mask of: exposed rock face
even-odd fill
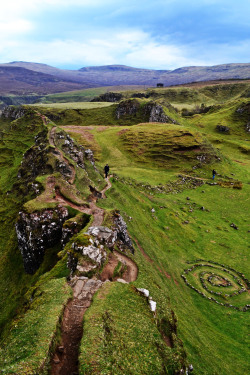
[[[138,101],[134,99],[135,100],[126,100],[121,102],[118,106],[116,110],[116,118],[119,119],[126,116],[136,116],[137,112],[138,113],[140,106],[139,102]]]
[[[148,121],[151,122],[158,122],[165,123],[171,121],[169,122],[173,122],[173,120],[169,119],[164,113],[163,107],[153,102],[149,102],[151,103],[146,104],[144,108],[145,114],[149,117]]]
[[[165,114],[162,106],[152,101],[144,105],[141,105],[138,100],[135,99],[131,100],[126,100],[121,102],[118,106],[116,110],[116,118],[119,119],[125,117],[132,116],[137,117],[141,119],[141,121],[150,122],[157,122],[164,123],[168,122],[172,123],[176,123],[176,121],[172,119]]]
[[[114,231],[115,232],[117,237],[117,241],[119,242],[119,246],[121,250],[124,250],[124,248],[128,248],[133,254],[134,252],[134,248],[131,239],[128,234],[127,230],[127,226],[125,221],[118,211],[116,212],[113,217],[113,221],[115,226]]]
[[[93,102],[116,102],[120,101],[123,97],[123,95],[119,93],[109,92],[106,93],[101,95],[91,100]]]
[[[82,243],[78,241],[73,242],[71,246],[71,250],[67,252],[68,256],[67,267],[71,270],[71,275],[77,270],[81,272],[88,272],[95,269],[101,265],[105,261],[107,254],[104,248],[106,242],[101,236],[97,237],[99,232],[105,232],[105,229],[109,229],[102,227],[91,227],[88,232],[90,235],[86,243]],[[84,257],[86,261],[84,263],[82,259],[78,262],[79,258],[81,258]]]
[[[84,256],[86,256],[92,261],[98,265],[101,265],[104,261],[106,258],[106,253],[103,246],[96,243],[94,243],[87,246],[82,246],[84,247],[74,244],[72,244],[72,249],[79,252]]]
[[[14,184],[14,189],[17,189],[24,196],[28,194],[33,187],[35,178],[39,175],[43,175],[52,173],[53,171],[52,167],[49,161],[49,153],[53,150],[48,146],[47,135],[47,130],[42,131],[35,138],[35,145],[25,152],[21,165],[18,171],[18,176],[17,176],[20,181]]]
[[[40,212],[36,212],[29,214],[24,212],[20,212],[20,215],[15,227],[17,235],[18,245],[21,252],[26,273],[31,274],[35,273],[43,261],[44,254],[46,249],[53,246],[59,242],[60,242],[62,235],[62,227],[64,222],[68,217],[68,212],[66,208],[59,205],[56,209],[46,209]]]
[[[57,144],[61,144],[61,147],[64,152],[69,155],[71,159],[75,161],[80,168],[85,169],[84,160],[85,158],[91,162],[95,169],[95,162],[93,153],[91,149],[86,149],[82,146],[81,145],[77,145],[71,137],[67,134],[63,132],[57,132],[59,133],[55,133],[55,143]]]
[[[95,238],[99,243],[103,244],[109,248],[109,249],[113,250],[116,244],[120,250],[123,251],[128,248],[134,254],[134,250],[133,245],[131,239],[128,234],[127,227],[126,223],[123,218],[117,210],[113,217],[113,221],[114,225],[112,229],[102,226],[90,227],[87,233]]]
[[[12,121],[13,121],[24,116],[26,112],[26,111],[22,106],[14,107],[8,106],[4,108],[1,115],[2,118],[9,119]]]
[[[90,227],[87,233],[95,238],[95,242],[97,240],[98,242],[107,246],[108,248],[113,249],[115,242],[117,238],[117,233],[112,230],[106,227],[102,226],[99,226],[95,227]]]

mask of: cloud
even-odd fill
[[[206,65],[210,59],[207,52],[204,58],[201,53],[197,58],[193,52],[199,46],[190,46],[190,47],[171,44],[160,44],[149,34],[137,29],[133,30],[118,30],[113,34],[108,30],[103,30],[102,38],[96,34],[91,38],[82,41],[78,41],[69,39],[62,40],[58,39],[48,42],[32,42],[16,45],[12,52],[7,51],[12,60],[19,60],[39,62],[61,67],[66,66],[76,66],[80,67],[92,65],[99,65],[122,64],[138,67],[146,68],[167,69],[174,69],[181,66],[198,65]],[[228,55],[231,52],[229,47]],[[244,49],[245,45],[240,48]],[[4,50],[1,54],[4,55]]]
[[[211,65],[234,61],[243,62],[250,60],[249,51],[249,40],[247,40],[247,18],[249,7],[246,0],[242,0],[240,5],[230,0],[206,0],[202,1],[194,0],[187,2],[183,0],[137,0],[105,0],[56,0],[9,0],[1,4],[0,25],[0,40],[1,62],[16,60],[42,62],[60,67],[117,64],[124,64],[139,67],[162,69],[173,69],[181,66],[196,65]]]

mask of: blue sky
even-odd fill
[[[1,5],[0,24],[0,64],[12,61],[27,61],[43,63],[62,68],[71,69],[78,69],[85,66],[120,64],[143,68],[162,69],[173,69],[184,66],[205,65],[214,65],[228,63],[243,63],[250,62],[250,0],[167,0],[25,0],[7,0]]]

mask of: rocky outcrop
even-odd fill
[[[54,136],[55,137],[54,141],[56,145],[57,145],[62,149],[64,153],[70,157],[80,168],[85,169],[84,159],[85,159],[89,160],[93,167],[96,169],[95,165],[95,161],[93,153],[91,149],[86,149],[82,146],[75,143],[73,139],[67,134],[64,132],[56,132]]]
[[[116,118],[119,119],[128,116],[136,116],[140,108],[140,105],[138,101],[134,99],[135,100],[126,100],[121,102],[118,106],[116,110]]]
[[[131,239],[128,234],[127,230],[127,226],[125,221],[118,211],[115,211],[112,218],[113,222],[112,229],[102,226],[90,227],[87,233],[93,237],[100,243],[106,246],[110,249],[113,250],[116,245],[119,249],[119,250],[123,251],[127,248],[131,253],[135,253]]]
[[[123,97],[123,95],[119,93],[109,92],[106,93],[101,95],[91,100],[91,102],[116,102],[120,101]]]
[[[107,252],[105,251],[105,247],[108,243],[107,238],[104,234],[108,228],[100,227],[91,227],[86,234],[75,239],[75,241],[71,244],[71,248],[67,252],[68,258],[67,263],[67,267],[71,270],[71,275],[77,270],[81,273],[85,274],[96,269],[103,264],[107,256]],[[97,234],[102,233],[102,236]]]
[[[117,234],[112,230],[106,227],[102,226],[98,226],[94,227],[91,227],[89,228],[87,233],[93,237],[95,242],[96,243],[100,243],[108,247],[109,249],[113,249],[117,238]]]
[[[128,234],[126,222],[120,214],[119,211],[115,211],[114,215],[113,216],[114,227],[113,229],[116,234],[117,239],[120,250],[128,249],[133,253],[134,253],[134,249],[131,238]]]
[[[24,107],[20,106],[12,107],[13,106],[8,106],[3,109],[1,116],[4,119],[8,119],[12,121],[13,121],[20,118],[24,116],[26,112],[26,110]]]
[[[53,173],[53,168],[51,164],[51,159],[49,155],[53,150],[53,149],[49,147],[47,139],[47,129],[39,133],[35,138],[35,144],[29,149],[24,153],[20,168],[19,167],[17,178],[18,176],[18,180],[13,186],[13,190],[24,196],[30,193],[37,186],[38,190],[36,189],[39,194],[39,185],[34,183],[35,179],[38,175],[43,175]],[[58,164],[58,170],[61,168]]]
[[[144,108],[144,111],[146,115],[148,118],[148,122],[158,122],[163,123],[170,122],[174,122],[172,119],[168,118],[165,114],[162,106],[157,104],[153,102],[149,102],[151,103],[146,104]]]
[[[117,106],[116,111],[116,118],[118,119],[125,118],[130,116],[134,117],[138,117],[139,121],[146,122],[153,122],[166,123],[168,122],[173,123],[177,123],[176,121],[166,115],[162,106],[153,101],[147,103],[141,104],[137,99],[130,100],[132,99],[123,101]]]
[[[19,213],[19,217],[15,227],[17,236],[18,244],[23,260],[23,262],[26,273],[30,274],[34,274],[43,261],[45,250],[61,242],[62,234],[62,229],[64,221],[68,218],[68,211],[65,207],[59,206],[54,209],[46,209],[39,212],[28,213],[22,212]]]

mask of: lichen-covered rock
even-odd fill
[[[62,149],[65,153],[69,155],[71,159],[73,159],[77,164],[77,165],[83,169],[85,169],[84,161],[84,157],[85,151],[83,146],[81,146],[77,145],[74,141],[69,135],[65,135],[65,138],[64,142],[62,145]],[[55,134],[56,138],[61,139],[64,135],[63,133],[57,133]]]
[[[138,113],[140,106],[139,102],[138,101],[134,99],[135,100],[127,100],[123,101],[117,106],[116,113],[116,118],[119,119],[123,117],[130,116],[136,116],[137,112]]]
[[[24,107],[20,106],[12,107],[14,106],[8,106],[3,109],[1,116],[4,119],[8,119],[12,121],[13,121],[22,117],[23,117],[26,111]]]
[[[39,212],[28,213],[22,212],[19,213],[19,217],[15,227],[17,236],[18,244],[23,260],[23,262],[26,273],[31,274],[35,273],[43,261],[45,250],[53,246],[61,241],[62,233],[62,227],[64,222],[68,217],[68,211],[65,207],[59,206],[54,209],[46,209]]]
[[[170,122],[174,123],[174,121],[166,116],[165,114],[162,106],[157,104],[153,102],[149,102],[151,103],[146,104],[144,108],[144,111],[146,115],[148,118],[148,122],[158,122],[163,123]]]
[[[127,230],[127,226],[125,221],[118,211],[115,211],[112,217],[113,225],[112,229],[102,226],[90,227],[87,233],[93,237],[95,242],[101,243],[106,246],[113,251],[115,245],[122,251],[129,249],[134,254],[134,250],[133,245],[131,239],[128,234]]]
[[[135,99],[131,100],[125,100],[119,103],[116,110],[116,118],[119,119],[125,117],[138,117],[139,121],[150,122],[155,122],[164,123],[168,122],[173,123],[177,123],[176,121],[166,115],[162,106],[153,101],[145,104],[141,104],[138,100]]]
[[[117,239],[117,233],[114,231],[106,227],[102,226],[98,226],[94,227],[91,227],[89,228],[87,233],[95,238],[95,242],[97,241],[102,244],[107,246],[108,248],[113,249],[115,243]]]
[[[125,250],[123,249],[127,248],[132,252],[130,253],[134,253],[134,249],[131,238],[130,237],[128,234],[126,222],[125,221],[118,211],[115,211],[113,218],[114,226],[113,230],[116,235],[118,244],[118,246],[121,250]]]
[[[86,149],[82,146],[75,143],[73,139],[67,134],[61,131],[62,132],[56,132],[55,135],[55,144],[59,146],[63,151],[66,154],[73,160],[75,161],[75,162],[80,168],[85,169],[84,159],[88,159],[95,169],[96,169],[95,165],[95,161],[93,153],[91,149]]]
[[[24,153],[20,168],[19,168],[17,177],[19,181],[18,181],[13,185],[14,190],[21,190],[22,195],[27,195],[31,189],[34,184],[35,178],[39,175],[43,175],[52,173],[53,171],[51,163],[49,156],[50,152],[52,151],[48,144],[47,137],[47,128],[45,130],[39,133],[35,138],[35,144]]]

